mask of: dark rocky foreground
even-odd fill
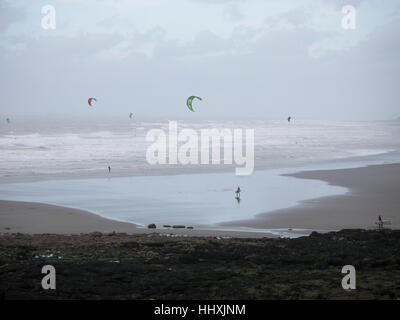
[[[343,230],[335,233],[321,234],[314,233],[309,237],[294,239],[233,239],[168,237],[155,234],[151,235],[102,234],[96,233],[74,236],[52,235],[27,235],[17,234],[0,236],[0,295],[6,299],[400,299],[400,230],[369,231],[361,230]],[[354,265],[357,271],[357,290],[346,291],[341,287],[342,266]],[[49,264],[56,268],[56,290],[44,290],[41,286],[41,267]]]

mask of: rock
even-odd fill
[[[102,233],[97,231],[96,232],[92,232],[90,235],[93,237],[102,237]]]
[[[128,242],[124,243],[120,246],[127,248],[135,248],[139,247],[139,244],[136,242]]]
[[[171,225],[163,225],[164,228],[171,228]]]
[[[156,227],[156,225],[154,224],[149,224],[148,227],[150,229],[155,229]]]
[[[187,229],[193,229],[193,227],[192,226],[188,226]]]
[[[183,225],[174,225],[173,228],[185,228],[185,226]]]

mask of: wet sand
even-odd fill
[[[297,206],[257,215],[255,219],[249,220],[224,223],[223,226],[239,226],[263,228],[304,228],[316,230],[340,230],[346,228],[362,228],[367,229],[376,228],[375,222],[380,214],[384,220],[391,220],[390,229],[400,229],[400,164],[384,164],[357,168],[334,170],[307,171],[289,175],[301,179],[313,179],[325,181],[332,185],[347,187],[350,191],[344,195],[325,197],[317,199],[311,199],[303,201]]]
[[[376,228],[375,222],[379,214],[385,219],[391,220],[390,228],[397,230],[400,226],[400,164],[385,164],[358,168],[334,170],[312,171],[302,172],[290,175],[296,178],[305,179],[314,179],[326,181],[330,184],[348,188],[349,192],[344,195],[304,200],[297,206],[257,215],[255,219],[222,223],[221,227],[245,227],[261,229],[285,229],[296,228],[323,231],[340,230],[346,228]],[[140,228],[133,224],[106,219],[86,211],[38,203],[7,201],[0,200],[0,233],[22,233],[39,234],[43,233],[72,234],[95,232],[121,232],[131,234],[151,233],[170,234],[189,236],[271,237],[276,237],[267,233],[186,229],[154,229]]]
[[[16,233],[39,234],[49,233],[56,234],[75,234],[96,232],[109,233],[114,232],[132,234],[138,234],[155,233],[165,235],[189,236],[250,237],[277,237],[271,234],[255,232],[241,232],[227,231],[207,230],[185,229],[153,229],[141,228],[134,224],[116,221],[104,218],[86,211],[40,203],[8,201],[0,200],[0,233]]]

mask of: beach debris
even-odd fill
[[[52,258],[54,256],[51,252],[51,254],[47,254],[37,255],[35,256],[36,260],[38,258]]]
[[[97,103],[97,99],[92,97],[91,96],[88,100],[88,104],[91,108],[93,105],[92,106],[93,101],[96,101]]]
[[[203,99],[197,96],[190,96],[189,98],[188,96],[187,102],[186,104],[190,111],[194,112],[194,110],[192,104],[193,100],[195,99],[199,99],[201,102],[202,100]]]
[[[108,261],[111,263],[120,263],[120,260],[110,260],[112,261]]]
[[[171,238],[180,237],[186,237],[189,235],[181,234],[177,234],[170,233],[166,234],[160,234],[160,236],[173,237]]]
[[[150,223],[147,227],[150,229],[156,229],[156,226],[153,222],[151,225]]]

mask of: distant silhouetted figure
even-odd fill
[[[381,229],[383,228],[383,221],[380,215],[378,217],[378,228]]]
[[[112,167],[108,166],[109,173],[111,173],[111,168]]]
[[[289,122],[291,121],[291,117],[290,115],[287,119],[288,123]]]
[[[241,190],[239,186],[238,187],[236,191],[235,190],[236,196],[237,197],[235,198],[240,199],[240,194]]]

